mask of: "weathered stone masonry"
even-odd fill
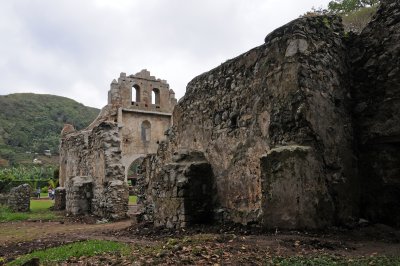
[[[161,145],[156,156],[149,156],[144,162],[143,167],[145,171],[141,199],[144,205],[143,217],[158,226],[177,227],[202,221],[191,217],[179,216],[178,212],[191,213],[190,208],[171,202],[182,201],[181,196],[175,194],[176,186],[174,182],[186,176],[175,161],[177,157],[190,154],[201,154],[203,165],[210,164],[212,172],[207,174],[212,182],[204,181],[204,186],[210,188],[211,203],[202,202],[214,210],[208,214],[215,219],[243,223],[258,223],[268,228],[318,228],[355,221],[359,217],[399,225],[398,203],[400,152],[398,145],[398,119],[400,110],[397,99],[399,94],[399,1],[389,0],[383,2],[376,17],[356,40],[344,34],[340,18],[327,16],[300,18],[274,31],[266,37],[265,44],[224,63],[220,66],[195,78],[188,84],[186,94],[175,108],[173,115],[174,124],[165,143]],[[366,149],[363,133],[372,132],[365,125],[383,132],[370,134],[375,141],[372,149]],[[389,30],[382,46],[379,38],[381,21]],[[393,216],[382,206],[387,202],[391,203]],[[389,57],[393,66],[382,67]],[[375,75],[372,69],[379,68],[381,74]],[[373,110],[378,110],[380,115],[373,118]],[[169,180],[173,185],[166,185],[160,180]],[[383,93],[376,104],[374,96]],[[379,193],[383,191],[390,193],[390,198]],[[355,50],[361,48],[361,55]],[[377,158],[373,163],[370,158]]]
[[[400,60],[400,1],[384,0],[373,20],[358,36],[344,33],[340,18],[333,16],[304,17],[291,22],[268,35],[263,44],[195,78],[188,84],[186,93],[175,108],[176,100],[167,83],[152,76],[145,70],[130,76],[121,73],[119,79],[112,82],[107,106],[103,108],[98,118],[85,131],[77,132],[70,126],[65,127],[62,133],[60,178],[61,184],[66,186],[66,209],[73,214],[91,212],[100,216],[117,218],[125,216],[128,201],[126,183],[127,169],[133,161],[143,156],[142,177],[138,182],[139,199],[143,206],[139,219],[170,228],[184,227],[196,223],[221,222],[256,223],[267,228],[322,228],[327,226],[354,223],[359,217],[400,226],[400,120]]]
[[[346,71],[345,50],[341,38],[343,31],[339,20],[333,17],[299,19],[277,30],[268,36],[265,44],[223,64],[219,67],[197,77],[189,83],[184,97],[176,107],[174,113],[174,127],[167,154],[180,153],[184,150],[194,150],[202,153],[211,165],[215,179],[216,193],[212,195],[215,209],[221,212],[224,220],[242,223],[261,221],[266,225],[294,227],[300,226],[317,227],[332,223],[335,209],[342,206],[340,201],[328,193],[329,189],[337,191],[349,189],[352,174],[351,127],[345,128],[350,122],[347,109],[346,86],[341,71]],[[301,145],[316,160],[310,171],[303,174],[316,181],[308,182],[307,189],[301,186],[304,180],[298,180],[290,194],[299,201],[285,200],[286,190],[285,184],[294,183],[297,176],[291,171],[273,180],[263,172],[272,170],[261,167],[260,160],[273,160],[273,156],[284,157],[278,154],[285,153],[287,158],[301,164],[308,162],[296,160],[297,153],[295,146]],[[298,216],[291,215],[291,209],[297,209],[300,205],[313,209],[313,213],[301,212],[302,219],[313,222],[300,225]],[[345,217],[353,215],[353,201],[349,200],[347,207],[335,212]],[[172,158],[160,161],[160,169],[154,178],[169,171],[166,167]],[[262,214],[274,209],[282,209],[280,214],[276,213],[272,216]],[[311,166],[302,165],[298,166],[305,171]],[[274,172],[285,171],[277,165]],[[335,187],[329,180],[334,180],[338,183]],[[264,193],[262,188],[272,188]],[[271,184],[262,186],[263,181]],[[277,163],[285,165],[285,161]],[[269,179],[262,180],[261,176]]]
[[[66,177],[63,181],[62,185],[66,187],[66,211],[74,214],[81,214],[91,212],[99,216],[111,217],[116,218],[124,217],[127,210],[127,185],[125,181],[124,167],[121,163],[121,154],[120,141],[117,123],[113,122],[102,122],[90,130],[64,135],[61,145],[63,147],[60,152],[60,156],[64,163],[60,168],[60,177]],[[121,194],[116,195],[117,191]]]
[[[7,205],[12,211],[17,212],[29,212],[30,210],[30,203],[31,187],[27,184],[22,184],[22,185],[15,187],[11,189],[7,196],[8,200],[7,201]]]
[[[173,91],[169,89],[169,85],[163,80],[155,79],[146,69],[136,74],[128,76],[122,72],[119,79],[112,82],[108,97],[108,105],[103,108],[94,122],[86,129],[76,133],[72,125],[67,125],[63,128],[60,149],[60,184],[65,188],[67,212],[75,215],[88,213],[92,213],[98,216],[118,219],[126,216],[128,205],[128,186],[126,181],[127,169],[132,162],[138,158],[156,152],[159,142],[165,139],[164,132],[170,127],[172,110],[176,102]],[[155,98],[155,104],[152,103],[152,91]],[[61,209],[64,204],[59,204]]]
[[[357,155],[359,159],[359,174],[362,187],[362,212],[364,216],[373,221],[377,221],[400,226],[400,1],[383,1],[382,5],[374,19],[360,35],[350,41],[349,57],[351,61],[353,86],[351,92],[354,99],[354,116],[357,145]]]

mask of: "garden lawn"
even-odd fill
[[[49,208],[54,204],[52,200],[31,200],[30,207],[30,212],[23,213],[21,212],[13,212],[5,206],[0,206],[0,222],[20,221],[29,220],[55,220],[58,216],[53,212]]]

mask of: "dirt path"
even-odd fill
[[[128,220],[118,222],[102,224],[61,223],[59,222],[22,222],[4,223],[0,223],[0,246],[25,241],[30,241],[42,238],[49,238],[54,235],[63,236],[85,237],[87,235],[92,235],[97,232],[104,232],[110,230],[119,230],[128,227],[132,223]]]
[[[102,235],[109,231],[122,230],[132,224],[130,220],[119,221],[119,222],[100,224],[93,224],[70,222],[33,222],[29,221],[21,222],[16,222],[0,223],[0,257],[8,258],[17,256],[22,254],[29,253],[34,250],[51,247],[86,239],[100,239],[103,237],[112,240],[118,240],[115,238],[109,237]],[[125,238],[120,238],[119,242]],[[129,241],[126,237],[124,241]]]
[[[128,243],[133,247],[132,255],[125,259],[137,258],[143,264],[159,263],[173,265],[178,261],[185,261],[189,264],[199,264],[222,261],[226,264],[234,264],[238,262],[245,264],[256,262],[262,262],[270,256],[308,256],[331,255],[349,258],[377,256],[382,255],[400,257],[400,230],[381,225],[377,225],[345,231],[335,230],[317,233],[297,232],[265,232],[239,227],[196,227],[183,230],[171,231],[132,225],[131,219],[112,223],[98,224],[79,222],[72,222],[67,220],[63,222],[28,222],[0,223],[0,257],[10,259],[35,250],[47,248],[87,239],[95,239],[110,240]],[[106,262],[111,262],[122,258],[105,255],[106,257],[86,258],[94,264],[99,260]]]

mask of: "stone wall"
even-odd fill
[[[209,193],[213,200],[214,207],[224,213],[224,219],[241,223],[262,222],[263,213],[262,202],[264,195],[262,191],[260,161],[264,154],[276,148],[297,145],[309,147],[309,154],[316,160],[309,173],[311,179],[321,179],[316,192],[326,199],[316,204],[318,208],[327,208],[320,212],[333,217],[322,224],[332,223],[335,219],[344,220],[358,214],[354,207],[358,192],[354,191],[354,169],[352,151],[352,131],[347,92],[347,86],[345,48],[342,41],[343,31],[340,21],[335,17],[313,17],[298,19],[278,29],[265,38],[265,44],[224,63],[220,66],[195,78],[188,84],[186,94],[176,107],[173,115],[174,125],[165,158],[161,164],[166,165],[172,161],[172,157],[167,155],[176,153],[183,149],[202,152],[211,165],[215,178],[216,193]],[[275,190],[274,198],[287,197],[284,189]],[[297,207],[295,200],[289,204],[288,209]],[[287,175],[296,175],[288,171]]]
[[[90,212],[101,217],[114,218],[121,218],[125,216],[128,207],[127,184],[124,182],[125,178],[125,170],[121,162],[120,136],[119,136],[117,123],[105,121],[107,122],[102,122],[91,130],[74,133],[66,135],[62,139],[60,154],[61,162],[60,175],[68,177],[64,185],[66,188],[66,211],[74,214],[78,214],[86,212]],[[86,207],[79,206],[81,201],[87,202]],[[79,195],[82,189],[86,192],[82,195]],[[82,177],[85,177],[85,182],[82,181]],[[91,196],[86,196],[87,191]],[[82,183],[88,184],[83,187]],[[126,190],[126,193],[120,190]],[[91,187],[89,190],[87,186]]]
[[[188,84],[186,93],[175,108],[173,115],[174,125],[168,133],[168,140],[160,146],[156,156],[151,156],[144,164],[146,182],[143,188],[144,214],[157,225],[166,225],[165,221],[176,215],[179,211],[163,197],[174,192],[175,186],[157,186],[159,180],[174,180],[170,174],[180,169],[174,162],[174,157],[185,151],[202,154],[211,167],[213,175],[213,189],[208,191],[212,201],[214,217],[243,224],[255,222],[269,228],[316,228],[350,223],[365,215],[377,221],[387,221],[395,225],[399,220],[399,133],[399,32],[399,1],[389,0],[383,2],[376,17],[357,38],[344,33],[340,18],[333,16],[323,16],[299,18],[276,30],[265,38],[265,43],[195,78]],[[158,211],[169,210],[168,218],[159,224]]]
[[[63,187],[57,187],[55,190],[55,197],[54,206],[54,210],[65,210],[66,208],[66,189]]]
[[[159,143],[165,139],[164,132],[171,126],[171,113],[164,114],[160,113],[156,114],[142,113],[128,109],[122,109],[121,123],[119,124],[121,127],[120,131],[121,137],[122,162],[125,167],[126,175],[127,176],[129,168],[132,162],[141,157],[143,157],[150,153],[156,153]],[[148,139],[142,134],[142,126],[145,122],[149,127]]]
[[[0,194],[0,205],[7,205],[8,199],[8,194]]]
[[[185,227],[192,224],[205,223],[210,223],[213,219],[213,209],[211,192],[213,188],[213,175],[211,166],[205,159],[204,155],[201,153],[183,151],[175,156],[172,162],[165,165],[160,165],[148,171],[149,176],[141,181],[140,187],[146,187],[146,191],[142,191],[139,197],[139,203],[144,204],[147,209],[144,212],[143,220],[153,222],[155,226],[163,226],[169,228],[174,228]],[[143,163],[144,167],[152,165],[156,165],[151,163],[155,156],[151,156],[146,157]],[[146,201],[150,198],[154,200],[152,202]]]
[[[93,187],[93,181],[91,177],[85,176],[77,176],[68,180],[66,187],[66,209],[67,213],[74,215],[78,215],[89,214],[92,209],[92,203],[93,193],[92,195]]]
[[[388,223],[394,225],[400,226],[400,2],[395,0],[382,1],[380,9],[368,26],[360,35],[351,40],[350,45],[349,55],[353,69],[353,86],[351,92],[354,99],[354,118],[357,136],[360,177],[363,190],[362,205],[362,215],[371,221]]]
[[[320,164],[311,147],[307,146],[294,146],[284,146],[272,149],[266,155],[261,158],[261,181],[263,194],[261,202],[263,211],[262,224],[268,228],[296,228],[300,229],[311,228],[322,228],[333,223],[334,205],[328,191]]]
[[[30,211],[30,200],[31,188],[28,184],[24,184],[17,187],[12,188],[9,193],[8,196],[8,200],[7,204],[10,209],[15,212],[26,212]]]

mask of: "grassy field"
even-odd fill
[[[30,207],[30,212],[22,213],[15,213],[10,210],[4,206],[0,206],[0,222],[20,221],[27,220],[52,220],[57,218],[57,215],[49,209],[55,203],[51,200],[31,200]]]
[[[29,260],[33,258],[38,258],[41,264],[51,265],[58,262],[64,261],[70,258],[74,257],[78,258],[82,256],[88,257],[100,254],[107,253],[115,253],[123,255],[128,255],[130,249],[127,244],[112,241],[94,240],[89,240],[81,242],[77,242],[65,245],[44,250],[35,251],[29,254],[22,256],[15,260],[8,265],[22,265]]]
[[[129,196],[129,203],[130,205],[137,204],[137,196]]]

